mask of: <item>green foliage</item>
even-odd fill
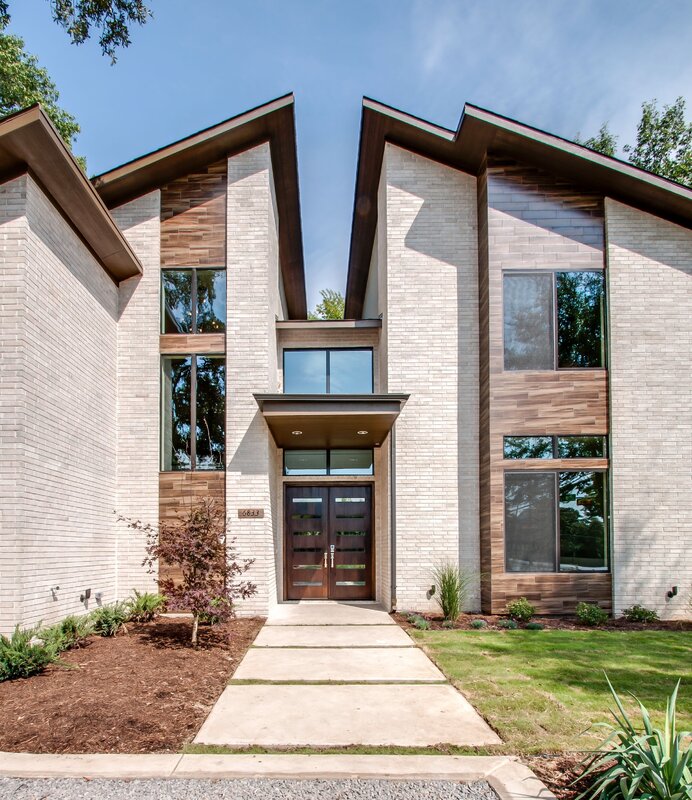
[[[201,623],[211,625],[217,625],[232,616],[232,605],[227,598],[222,597],[218,597],[210,600],[210,606],[212,610],[208,612],[202,612],[199,619]]]
[[[53,647],[36,641],[40,626],[24,629],[17,626],[10,637],[0,635],[0,682],[20,678],[26,678],[41,672],[50,664],[58,661],[58,651]]]
[[[664,105],[663,110],[659,111],[656,99],[642,104],[642,116],[638,125],[636,146],[627,145],[623,148],[629,155],[630,162],[641,168],[678,182],[684,185],[692,187],[692,123],[688,123],[685,118],[686,104],[684,98],[679,96],[672,105]]]
[[[345,308],[345,300],[341,292],[331,289],[321,289],[320,293],[322,300],[316,307],[314,311],[308,314],[308,319],[315,320],[339,320],[344,318]]]
[[[470,624],[471,628],[476,629],[481,629],[488,628],[488,624],[485,620],[481,619],[473,619]]]
[[[125,601],[128,611],[128,620],[136,622],[148,622],[154,619],[163,609],[166,603],[166,598],[163,594],[145,592],[141,593],[134,589],[133,594],[134,596]]]
[[[416,616],[411,623],[419,630],[430,630],[430,623],[424,618],[420,616]]]
[[[622,613],[624,617],[628,622],[643,623],[656,622],[659,618],[658,613],[654,610],[643,607],[639,604],[636,604],[631,607],[624,609]]]
[[[526,630],[534,630],[536,631],[543,630],[545,626],[539,622],[529,622],[524,626]]]
[[[616,705],[616,710],[610,710],[616,724],[600,723],[609,733],[599,749],[589,761],[585,776],[594,775],[594,781],[590,788],[580,796],[595,800],[634,800],[640,798],[647,800],[692,800],[692,753],[689,742],[691,732],[677,731],[676,706],[680,680],[667,700],[663,729],[653,727],[648,709],[634,696],[641,718],[641,725],[637,727],[627,713],[620,698],[606,675],[609,688]]]
[[[515,620],[511,619],[502,619],[498,621],[497,626],[499,628],[510,630],[515,630],[519,628],[518,624]]]
[[[476,574],[459,569],[456,565],[450,562],[445,562],[432,571],[435,590],[433,596],[440,607],[446,620],[456,621],[467,602],[470,593],[477,579]]]
[[[575,141],[580,144],[591,149],[611,157],[615,156],[618,138],[609,129],[607,121],[601,127],[597,135],[583,140],[580,139],[578,134]]]
[[[602,625],[607,621],[609,617],[608,613],[597,605],[584,602],[579,602],[576,607],[576,615],[580,622],[585,625],[594,626]]]
[[[79,647],[94,631],[93,619],[88,615],[79,616],[75,615],[70,615],[54,625],[40,630],[36,636],[48,647],[52,648],[58,653],[72,648]]]
[[[101,607],[92,612],[91,617],[94,628],[94,633],[105,637],[110,636],[114,636],[124,627],[130,616],[129,605],[125,602],[117,602]]]
[[[447,629],[453,629],[455,623],[451,620],[447,619],[442,622],[442,628]]]
[[[506,607],[506,611],[510,618],[519,622],[526,622],[532,618],[536,612],[535,608],[524,596],[516,600],[509,602]]]

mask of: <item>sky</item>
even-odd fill
[[[670,104],[680,95],[686,97],[692,117],[692,0],[243,0],[145,0],[155,16],[143,27],[132,30],[132,42],[112,67],[95,40],[76,47],[52,20],[48,0],[10,0],[11,32],[24,38],[28,52],[36,54],[60,89],[60,104],[75,116],[82,128],[74,149],[87,158],[89,174],[97,174],[291,91],[295,94],[302,220],[309,306],[315,306],[321,288],[345,289],[362,97],[368,96],[453,130],[467,101],[567,138],[593,135],[606,119],[622,144],[634,142],[642,102],[654,98]]]

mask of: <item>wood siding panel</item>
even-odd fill
[[[161,267],[208,266],[223,266],[226,262],[226,202],[227,162],[224,160],[209,166],[200,172],[187,175],[163,187],[161,191]]]
[[[161,334],[160,339],[160,354],[176,355],[202,354],[224,354],[226,347],[226,339],[225,334]]]
[[[604,240],[603,199],[598,195],[580,192],[559,179],[537,169],[506,160],[490,159],[479,181],[479,299],[481,378],[480,412],[481,508],[481,535],[483,584],[482,601],[485,612],[502,613],[508,600],[524,595],[543,613],[570,613],[581,599],[611,607],[611,574],[540,574],[504,573],[504,474],[506,470],[608,467],[608,459],[563,461],[527,462],[503,459],[503,436],[508,435],[603,435],[608,433],[608,378],[606,369],[551,371],[504,371],[502,274],[507,270],[558,269],[604,269],[603,244]]]

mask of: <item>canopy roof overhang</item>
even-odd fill
[[[322,395],[254,394],[255,398],[278,447],[283,448],[314,449],[379,447],[387,437],[409,396],[405,394],[365,395]]]

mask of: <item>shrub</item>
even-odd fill
[[[525,626],[526,631],[527,630],[543,630],[545,626],[542,623],[538,622],[528,622]]]
[[[166,598],[163,594],[145,592],[141,593],[133,589],[134,596],[126,601],[129,615],[129,620],[136,622],[149,622],[162,611],[166,603]]]
[[[535,615],[536,611],[535,607],[524,597],[522,597],[507,604],[506,611],[511,618],[518,622],[527,622]]]
[[[115,636],[125,625],[129,618],[129,608],[126,602],[117,602],[98,608],[92,612],[91,616],[94,632],[99,635],[106,637],[111,636]]]
[[[511,630],[515,630],[519,627],[516,621],[512,619],[502,619],[498,621],[497,626],[499,628]]]
[[[480,629],[487,628],[488,624],[485,620],[481,619],[475,619],[471,621],[470,626],[474,629]]]
[[[578,619],[583,625],[596,626],[604,624],[609,618],[608,613],[597,605],[584,602],[579,602],[576,607],[576,615]]]
[[[641,727],[637,728],[626,712],[619,696],[606,675],[609,688],[618,709],[610,711],[616,724],[602,723],[598,725],[608,730],[608,735],[591,759],[587,759],[587,768],[583,776],[594,776],[593,784],[579,798],[607,800],[631,800],[636,797],[651,800],[683,800],[692,798],[692,750],[686,741],[691,732],[676,732],[676,704],[680,680],[667,700],[664,729],[653,728],[648,710],[635,696],[641,718]]]
[[[455,623],[451,620],[444,620],[442,624],[442,628],[447,629],[451,629],[453,628]]]
[[[659,618],[658,613],[654,610],[646,608],[638,604],[636,604],[631,607],[624,609],[622,613],[624,617],[628,622],[643,623],[656,622]]]
[[[50,664],[58,661],[58,652],[54,647],[36,641],[40,626],[24,629],[17,626],[10,637],[0,635],[0,682],[20,678],[25,678],[41,672]]]
[[[70,615],[54,625],[40,630],[36,636],[48,647],[52,648],[58,653],[72,648],[79,647],[94,631],[93,619],[87,615],[80,616]]]
[[[463,609],[467,604],[470,592],[478,577],[474,573],[462,570],[451,562],[445,562],[434,569],[432,573],[434,584],[433,596],[440,607],[445,619],[455,622]]]
[[[420,630],[430,630],[430,623],[424,617],[417,616],[413,622],[414,627]]]

